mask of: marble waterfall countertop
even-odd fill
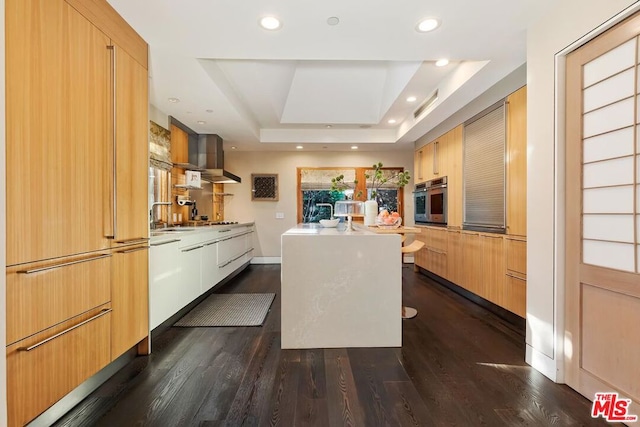
[[[402,323],[401,312],[402,291],[401,286],[401,239],[399,234],[378,234],[358,225],[355,231],[346,231],[344,223],[335,228],[324,228],[318,224],[300,224],[282,234],[281,298],[282,348],[396,347],[401,346]]]

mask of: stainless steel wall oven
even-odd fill
[[[414,193],[414,222],[417,224],[430,224],[447,225],[447,176],[416,185]]]

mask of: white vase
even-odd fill
[[[378,214],[378,203],[374,200],[367,200],[364,204],[365,215],[364,216],[364,226],[371,226],[376,224],[376,218]]]

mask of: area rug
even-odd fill
[[[213,293],[173,325],[177,327],[211,327],[234,326],[260,326],[264,323],[266,316],[275,297],[275,293],[226,294],[219,294]]]

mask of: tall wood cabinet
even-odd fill
[[[148,239],[147,191],[148,149],[147,45],[104,0],[5,0],[6,54],[7,271],[7,389],[9,425],[24,425],[128,349],[145,340],[148,335],[148,261],[146,248]]]
[[[511,235],[526,236],[526,211],[527,177],[527,121],[526,114],[527,90],[525,86],[507,97],[507,110],[506,119],[507,123],[506,154],[506,215],[507,233]]]

